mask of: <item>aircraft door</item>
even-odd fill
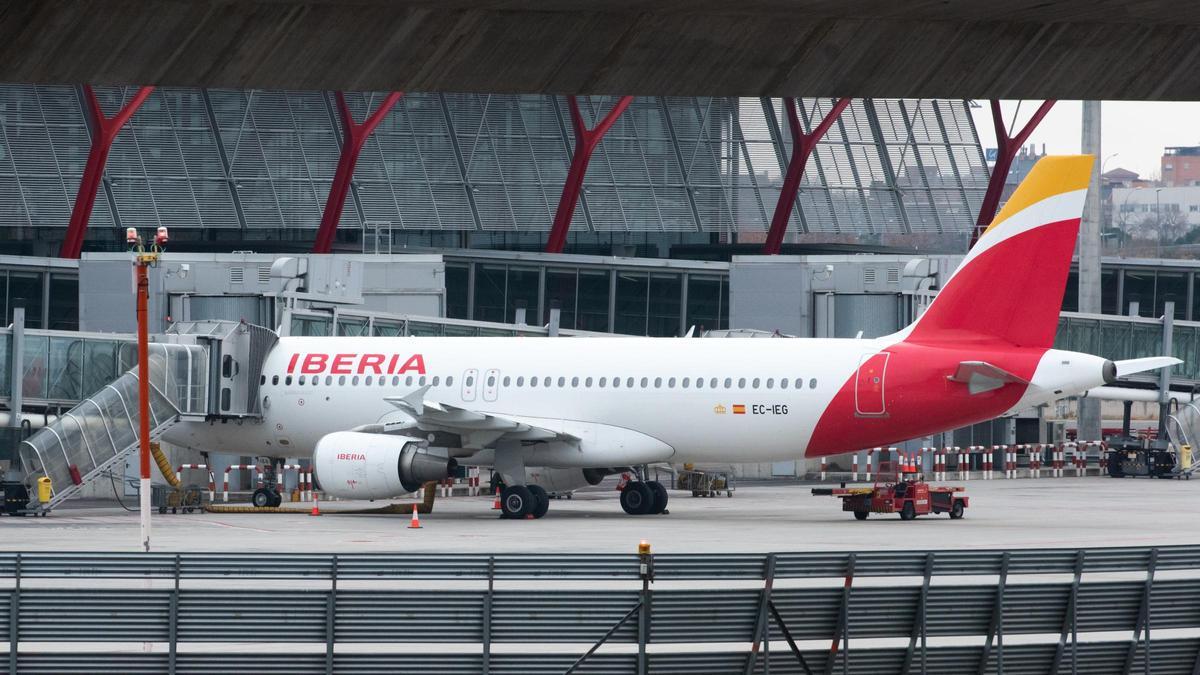
[[[478,369],[469,369],[464,372],[462,380],[462,397],[464,401],[470,402],[476,400],[476,392],[478,385]]]
[[[499,371],[495,369],[490,369],[485,372],[483,380],[483,398],[485,401],[492,402],[496,401],[498,397],[499,379]]]
[[[860,416],[886,416],[885,393],[885,375],[890,354],[886,352],[862,355],[857,371],[855,391],[856,414]]]

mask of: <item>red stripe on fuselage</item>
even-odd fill
[[[905,340],[881,350],[890,354],[883,381],[885,414],[877,416],[859,415],[856,406],[857,371],[848,378],[819,419],[805,453],[813,457],[888,445],[992,419],[1012,408],[1026,392],[1027,385],[1010,383],[995,390],[971,395],[966,384],[948,380],[962,361],[985,361],[1027,380],[1031,380],[1042,357],[1053,342],[1079,220],[1047,224],[998,243],[961,268]]]

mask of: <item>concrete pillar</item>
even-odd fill
[[[1078,249],[1079,257],[1078,308],[1080,312],[1097,314],[1101,312],[1100,263],[1100,233],[1101,211],[1100,175],[1102,158],[1101,135],[1101,101],[1084,101],[1082,105],[1082,127],[1081,152],[1095,156],[1080,229]],[[1079,401],[1078,440],[1101,440],[1100,400],[1085,398]]]

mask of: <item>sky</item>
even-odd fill
[[[1136,172],[1146,179],[1158,178],[1160,173],[1160,159],[1164,146],[1200,145],[1200,102],[1133,102],[1119,101],[1102,103],[1102,157],[1105,172],[1120,167]],[[1036,144],[1040,152],[1043,142],[1050,153],[1076,153],[1080,151],[1081,131],[1081,105],[1079,101],[1058,101],[1027,142]],[[979,101],[972,114],[984,149],[996,147],[990,106],[987,101]],[[1018,124],[1024,125],[1041,101],[1024,101],[1019,104]],[[1003,101],[1002,106],[1007,128],[1012,128],[1013,113],[1018,110],[1018,101]]]

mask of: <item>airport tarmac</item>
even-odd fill
[[[610,485],[578,493],[573,500],[555,500],[542,520],[501,521],[491,509],[492,497],[437,499],[432,513],[421,516],[422,529],[408,529],[409,515],[337,514],[337,510],[382,505],[353,502],[322,503],[323,517],[295,514],[153,514],[153,549],[159,551],[424,552],[634,552],[640,539],[651,541],[656,552],[694,553],[893,549],[969,549],[1108,546],[1200,543],[1195,510],[1200,481],[1092,478],[966,481],[971,504],[964,519],[952,522],[945,514],[903,522],[895,515],[875,515],[862,523],[841,510],[838,499],[810,495],[811,484],[741,486],[732,497],[692,498],[689,493],[672,491],[668,515],[632,517],[624,514]],[[2,518],[0,548],[19,551],[138,550],[138,516],[115,505],[94,502],[61,508],[44,518]]]

